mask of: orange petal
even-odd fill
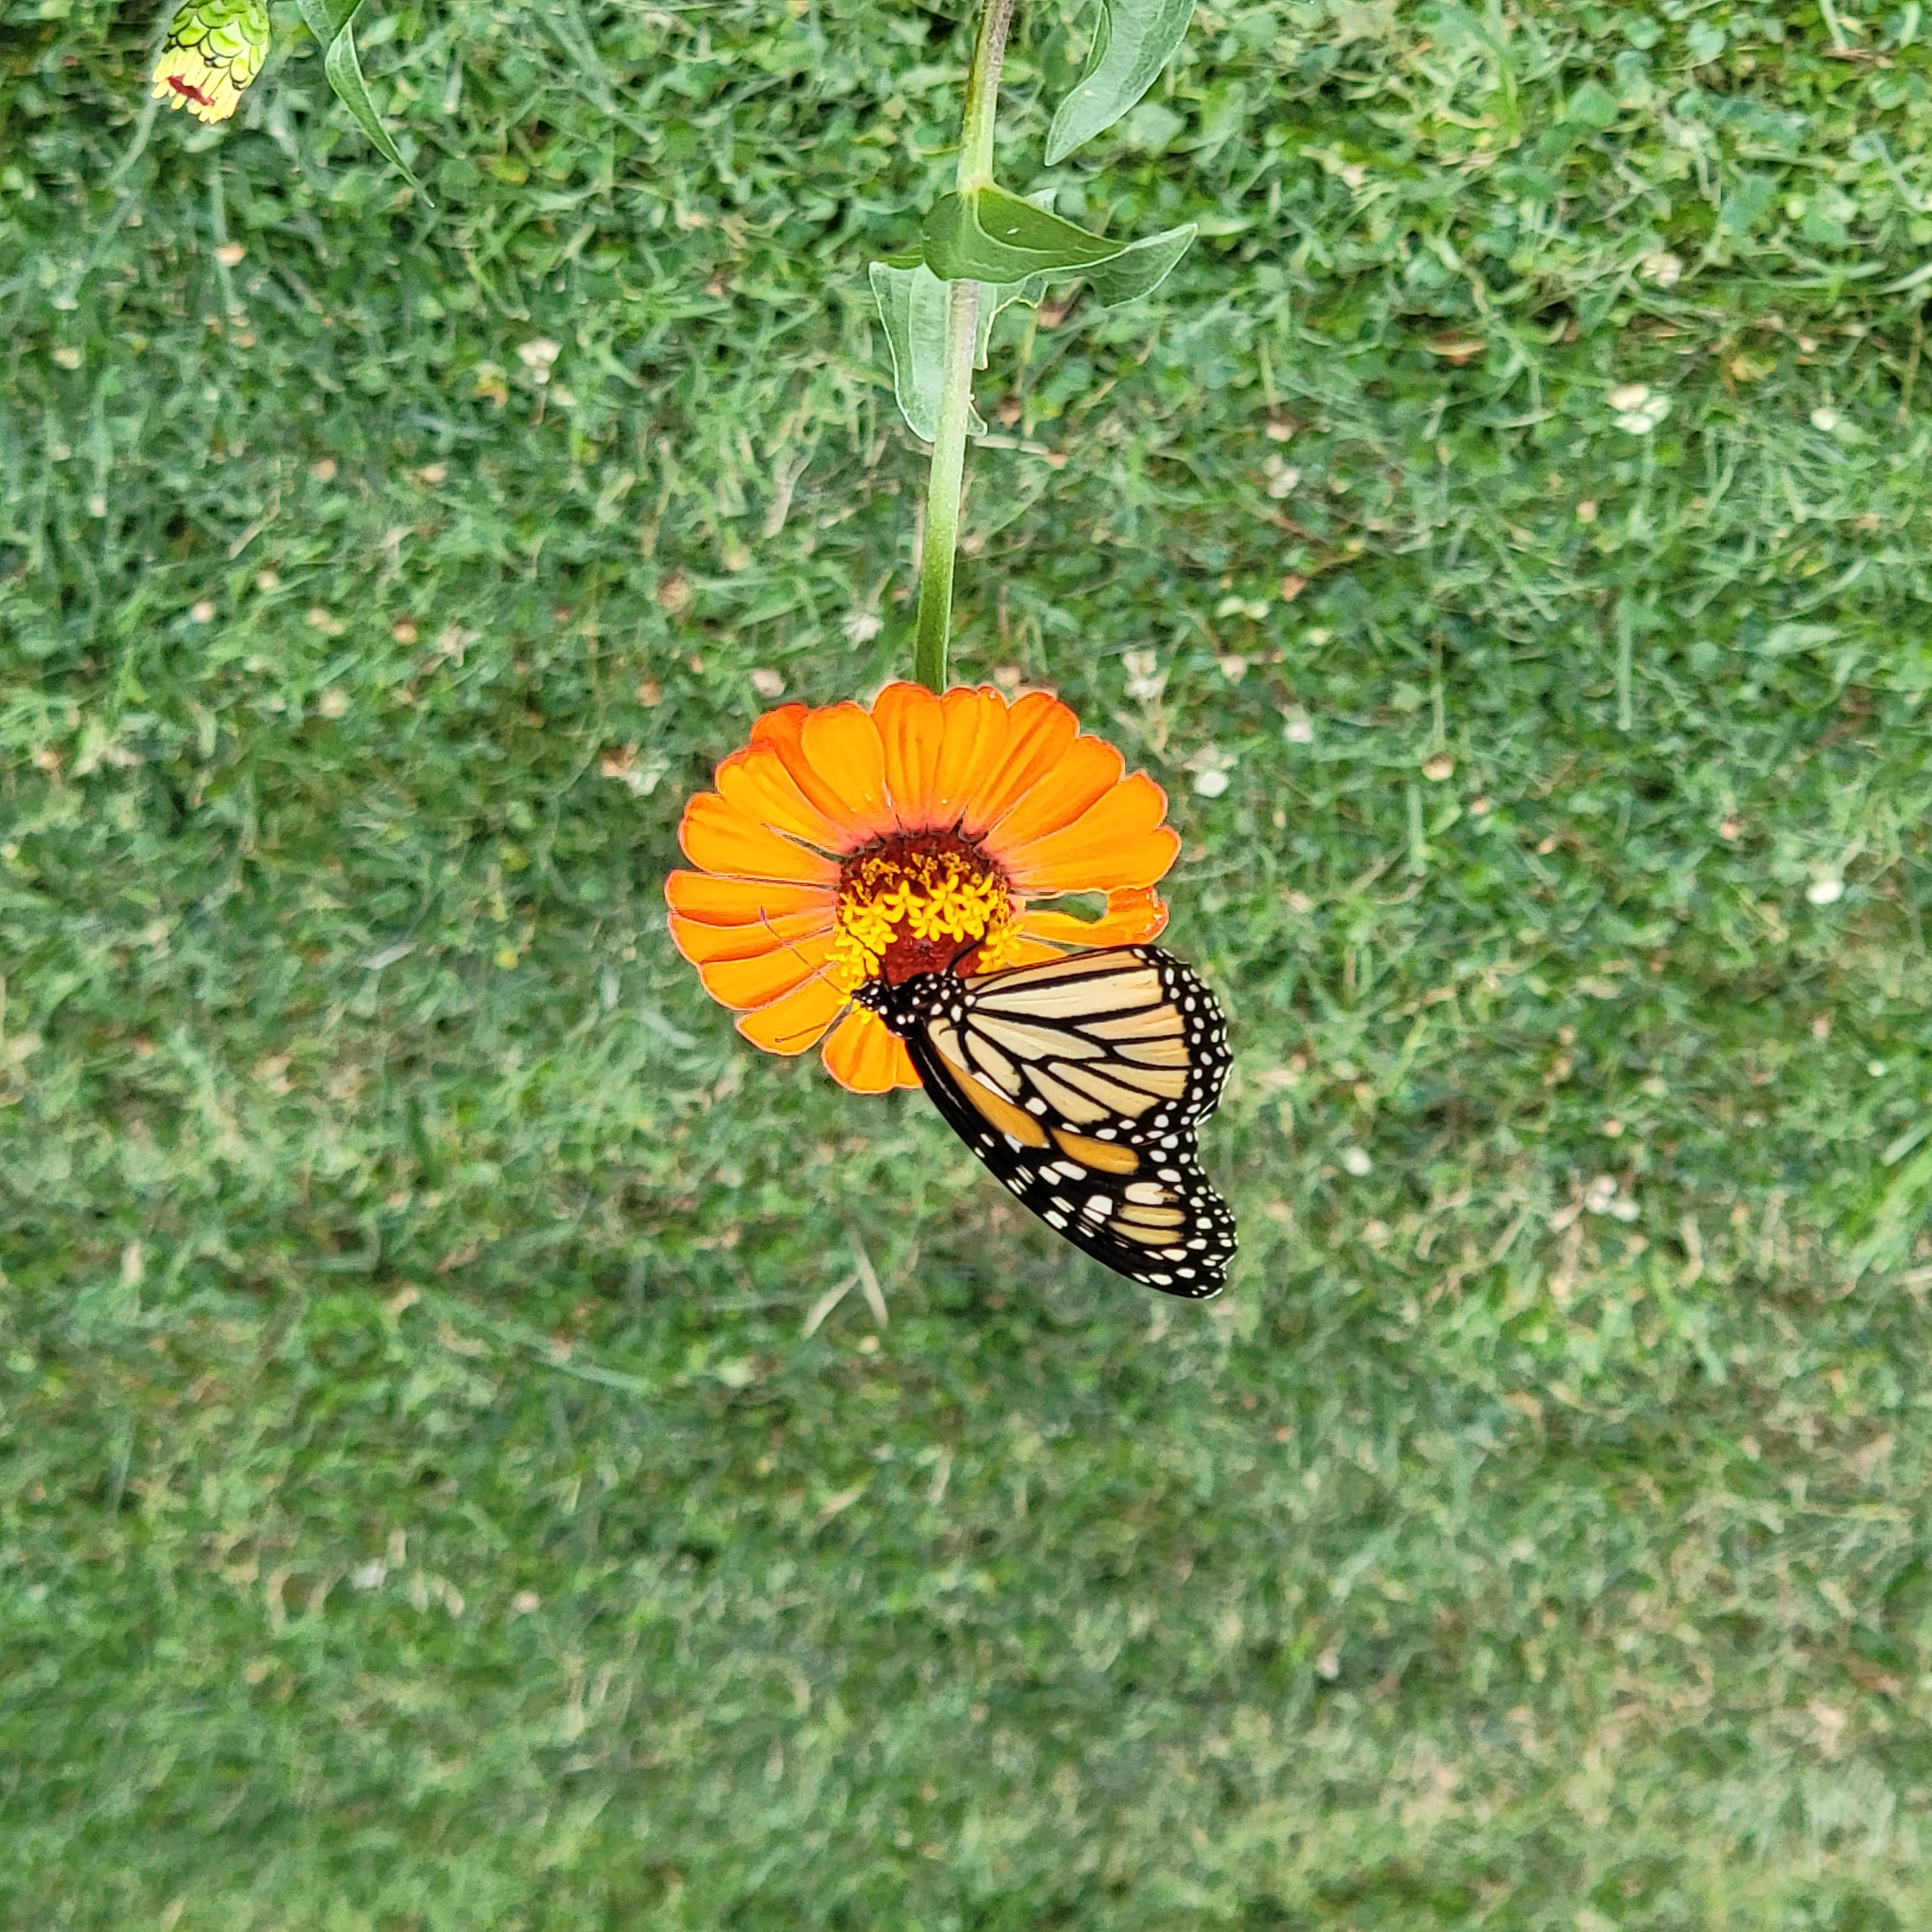
[[[719,794],[758,822],[828,850],[838,850],[844,842],[844,827],[808,800],[790,775],[778,752],[768,745],[754,744],[729,756],[717,768],[716,782]]]
[[[988,764],[982,789],[968,803],[961,826],[968,836],[976,836],[995,824],[1058,764],[1078,734],[1078,721],[1070,710],[1048,693],[1031,692],[1010,708],[1004,745]]]
[[[1101,739],[1088,736],[1076,738],[1058,760],[997,824],[986,838],[987,849],[1012,869],[1014,861],[1026,856],[1024,848],[1040,838],[1070,825],[1119,784],[1124,762],[1119,752]]]
[[[829,926],[837,904],[834,893],[821,886],[724,878],[680,869],[670,873],[665,881],[665,897],[672,910],[687,919],[716,926],[752,924],[811,910],[818,910]]]
[[[814,712],[790,706],[759,719],[754,742],[776,754],[806,800],[840,829],[842,850],[850,851],[890,831],[894,824],[884,791],[883,752],[872,718],[856,705],[849,704]]]
[[[862,796],[855,810],[853,784],[836,767],[820,772],[806,745],[806,726],[826,715],[795,704],[762,716],[753,727],[752,745],[768,748],[779,758],[805,800],[840,829],[839,850],[850,853],[890,830],[890,813],[883,808],[883,759],[870,719],[854,705],[836,707],[865,721],[858,743],[862,769],[873,774],[871,789],[876,795],[868,802]],[[867,733],[874,741],[868,752],[862,741]]]
[[[747,958],[724,959],[700,966],[700,976],[707,992],[722,1004],[736,1009],[760,1008],[823,973],[832,943],[829,934],[814,939],[808,939]]]
[[[838,1082],[849,1090],[862,1094],[881,1094],[900,1087],[916,1088],[922,1084],[904,1046],[872,1012],[856,1006],[824,1045],[825,1066]]]
[[[861,836],[856,843],[889,833],[897,824],[886,792],[884,758],[878,730],[871,716],[856,704],[847,704],[814,711],[805,718],[800,734],[800,750],[820,783],[838,802],[833,817]]]
[[[1179,849],[1178,836],[1162,824],[1167,802],[1162,790],[1144,773],[1136,773],[1107,792],[1062,827],[1030,840],[1022,850],[1000,854],[1018,892],[1038,896],[1070,891],[1150,886],[1169,869]],[[995,836],[995,850],[1006,839],[1006,825]],[[1030,799],[1021,810],[1031,812]]]
[[[1091,921],[1071,914],[1046,910],[1030,910],[1022,912],[1018,926],[1021,933],[1036,939],[1076,947],[1094,947],[1142,943],[1155,938],[1164,928],[1168,917],[1167,908],[1150,889],[1134,888],[1109,892],[1106,912]]]
[[[1001,760],[1008,740],[1010,715],[1006,700],[994,690],[958,688],[946,692],[943,700],[942,737],[933,788],[933,824],[947,826],[958,822]]]
[[[736,1023],[740,1031],[748,1041],[766,1052],[790,1056],[803,1053],[815,1045],[848,1001],[848,997],[822,977],[808,980],[790,993],[755,1011],[741,1015]]]
[[[886,790],[899,825],[907,829],[924,829],[940,822],[936,812],[938,768],[946,723],[939,698],[921,686],[898,682],[886,688],[874,701],[872,715],[882,746]]]
[[[836,862],[772,832],[715,793],[698,794],[688,802],[680,830],[680,844],[687,856],[699,868],[729,877],[826,886],[836,884],[841,870]]]
[[[1000,970],[1062,959],[1066,956],[1064,946],[1030,937],[1023,937],[1011,940],[1003,950],[1004,964]],[[1022,926],[1023,932],[1028,922],[1023,917]]]
[[[700,967],[718,962],[750,959],[831,934],[833,923],[829,914],[814,910],[754,923],[719,926],[689,920],[673,912],[668,923],[674,944],[688,961]]]
[[[795,700],[760,715],[752,725],[748,742],[752,746],[769,742],[775,745],[795,741],[800,726],[808,713],[808,706]]]

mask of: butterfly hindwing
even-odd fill
[[[1220,1292],[1236,1244],[1234,1216],[1202,1171],[1195,1150],[1197,1124],[1217,1102],[1230,1061],[1218,1004],[1190,968],[1156,948],[1125,947],[973,977],[923,974],[893,988],[875,982],[866,1001],[904,1040],[923,1084],[947,1122],[1023,1204],[1112,1270],[1167,1292],[1201,1299]]]

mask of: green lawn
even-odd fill
[[[958,674],[1049,683],[1168,786],[1184,838],[1168,940],[1220,990],[1238,1065],[1204,1152],[1244,1225],[1231,1291],[1204,1310],[1130,1289],[1019,1214],[916,1094],[871,1102],[744,1047],[667,942],[660,891],[682,803],[760,710],[754,668],[829,703],[904,669],[921,453],[898,420],[864,274],[947,183],[968,29],[900,2],[404,7],[364,36],[370,82],[437,206],[376,164],[292,30],[228,130],[164,116],[134,149],[151,19],[93,0],[27,0],[0,52],[0,1924],[176,1932],[1382,1932],[1438,1928],[1877,1932],[1932,1922],[1932,1641],[1928,878],[1932,446],[1920,304],[1932,289],[1932,20],[1826,6],[1204,3],[1184,54],[1130,119],[1048,178],[1037,157],[1085,31],[1072,4],[1024,8],[1002,111],[1005,176],[1113,232],[1200,220],[1204,238],[1150,304],[1002,318],[968,503]]]

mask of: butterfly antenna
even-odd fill
[[[761,907],[759,910],[758,922],[778,946],[790,952],[802,963],[809,966],[812,963],[795,942],[786,940],[778,932],[770,916]],[[814,970],[812,977],[820,976],[826,968],[822,962]]]
[[[815,1028],[809,1024],[784,1035],[775,1036],[775,1043],[781,1043],[814,1033],[829,1033],[842,1022],[856,1003],[849,994],[835,1016],[822,1027]],[[784,940],[777,932],[770,919],[761,907],[758,922],[781,948],[790,952],[802,963],[810,966],[812,962],[794,942]],[[820,962],[800,985],[807,985],[825,976],[829,962]]]
[[[830,1033],[836,1028],[851,1010],[856,1002],[849,994],[836,1014],[821,1027],[810,1025],[802,1027],[784,1035],[775,1036],[776,1042],[782,1042],[814,1034],[823,1034]]]

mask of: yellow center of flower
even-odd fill
[[[839,889],[832,957],[834,982],[847,992],[878,976],[896,983],[921,972],[992,970],[1010,963],[1017,950],[1017,914],[1005,879],[984,855],[955,835],[928,835],[892,839],[847,860]]]

